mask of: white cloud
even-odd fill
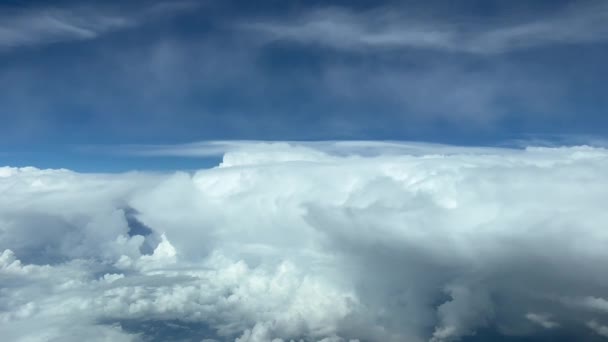
[[[105,33],[135,25],[135,20],[121,15],[75,13],[71,11],[58,9],[28,11],[24,13],[14,14],[4,18],[0,18],[0,48],[9,48],[27,45],[47,44],[60,41],[81,40],[93,39]]]
[[[532,322],[537,324],[541,326],[546,329],[552,329],[560,326],[558,323],[554,322],[550,319],[550,315],[546,314],[531,313],[527,313],[525,317]]]
[[[608,195],[608,151],[591,147],[504,149],[469,148],[416,144],[351,142],[273,143],[239,142],[228,147],[222,166],[190,173],[79,174],[66,170],[40,170],[33,168],[0,168],[0,335],[16,341],[49,340],[76,341],[90,333],[107,340],[170,339],[176,328],[191,339],[226,341],[451,341],[471,335],[480,329],[495,326],[502,331],[523,331],[531,335],[567,329],[556,321],[603,331],[595,322],[604,319],[605,311],[566,303],[565,298],[608,298],[604,285],[608,280],[601,266],[608,262],[605,199]],[[134,235],[125,216],[128,208],[136,213],[137,221],[153,230],[149,236]],[[154,150],[178,155],[180,147]],[[145,244],[153,245],[150,253],[141,247]],[[192,144],[184,151],[196,155]]]
[[[592,309],[608,312],[608,300],[601,298],[591,297],[587,297],[583,299],[581,304],[586,307]]]
[[[523,15],[491,21],[483,21],[476,17],[460,18],[422,15],[416,16],[411,8],[398,8],[390,7],[360,12],[356,12],[340,8],[328,8],[312,11],[303,15],[285,20],[262,20],[242,25],[247,29],[256,31],[272,39],[284,39],[297,41],[318,43],[341,49],[358,50],[373,48],[418,48],[479,54],[495,54],[519,49],[556,44],[584,43],[606,41],[608,31],[602,23],[608,19],[608,6],[603,1],[592,1],[584,4],[577,3],[567,6],[556,12],[550,12],[542,17],[534,17]]]
[[[241,155],[249,158],[249,163],[261,164],[269,162],[283,162],[297,160],[301,161],[306,160],[310,161],[331,160],[331,156],[339,156],[360,155],[369,157],[383,155],[411,155],[418,156],[434,154],[452,155],[462,153],[495,153],[510,154],[516,151],[505,148],[487,148],[465,147],[437,144],[413,142],[388,141],[359,141],[355,140],[337,141],[282,141],[284,142],[235,140],[225,141],[220,140],[216,141],[207,141],[175,145],[126,145],[117,150],[113,149],[105,152],[142,156],[208,157],[217,156],[225,156],[221,165],[226,166],[236,162],[242,165],[246,160],[236,161]],[[95,151],[95,146],[88,149]]]
[[[600,336],[608,337],[608,326],[603,325],[594,320],[587,322],[587,326]]]
[[[5,8],[0,16],[0,50],[3,49],[34,45],[47,44],[63,41],[90,40],[110,32],[120,30],[139,25],[149,19],[190,8],[195,4],[191,2],[178,1],[173,3],[157,3],[146,8],[141,8],[136,11],[121,11],[107,7],[100,6],[93,8],[78,6],[70,8],[62,7],[50,7],[44,8],[36,7],[14,8]]]

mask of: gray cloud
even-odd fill
[[[284,20],[260,20],[256,22],[243,24],[243,28],[254,31],[270,39],[282,39],[321,44],[340,49],[365,51],[370,48],[416,48],[469,53],[482,55],[502,53],[522,49],[557,44],[571,44],[607,41],[608,31],[603,23],[608,19],[608,5],[601,1],[575,3],[563,8],[558,12],[540,17],[525,15],[503,18],[496,21],[484,20],[473,17],[440,19],[441,17],[425,15],[414,16],[410,8],[387,7],[363,12],[356,12],[340,8],[329,8],[317,10]]]
[[[391,141],[359,141],[355,140],[321,141],[290,141],[230,140],[219,140],[215,141],[204,141],[184,144],[162,145],[128,145],[106,149],[94,146],[82,147],[82,151],[97,152],[102,151],[113,153],[146,157],[151,156],[198,157],[224,156],[224,162],[240,154],[259,157],[265,160],[273,161],[303,160],[299,158],[325,159],[329,156],[338,156],[359,155],[368,156],[408,154],[418,156],[431,153],[449,155],[466,152],[485,153],[489,152],[502,153],[517,153],[517,151],[505,148],[473,147],[462,147],[450,145],[415,142]],[[259,159],[253,159],[254,162],[259,162]],[[280,158],[282,154],[287,160]]]
[[[587,322],[587,326],[599,335],[608,338],[608,326],[603,325],[594,320]]]
[[[51,9],[45,10],[28,11],[0,19],[0,48],[10,48],[27,45],[46,44],[61,41],[93,39],[105,33],[136,25],[136,21],[131,18],[111,14],[105,15],[98,13],[92,14],[76,13],[66,10]]]
[[[75,5],[71,7],[61,7],[5,8],[0,16],[0,49],[9,49],[18,47],[47,44],[64,41],[88,40],[96,38],[107,33],[140,25],[147,20],[160,16],[191,8],[196,3],[179,1],[175,3],[157,3],[147,7],[127,10],[120,10],[107,6],[86,7]]]
[[[526,318],[535,323],[541,326],[546,329],[552,329],[560,326],[558,323],[554,322],[550,319],[550,315],[545,314],[529,313],[527,315],[526,313]]]
[[[241,30],[233,31],[235,18],[200,12],[200,16],[212,24],[209,32],[195,29],[183,37],[179,22],[161,27],[161,34],[143,29],[137,33],[148,38],[136,42],[118,35],[86,46],[72,55],[66,47],[64,58],[41,61],[14,60],[0,71],[0,82],[11,85],[0,96],[5,106],[1,114],[6,121],[0,139],[10,142],[28,137],[62,139],[63,122],[74,128],[72,139],[102,141],[107,137],[117,141],[173,141],[251,137],[273,139],[300,138],[304,139],[394,137],[419,139],[437,134],[444,124],[457,128],[449,132],[459,138],[481,129],[489,136],[496,132],[511,135],[534,132],[542,125],[556,132],[572,133],[577,125],[569,125],[581,103],[575,103],[573,93],[584,90],[593,67],[580,71],[584,84],[532,62],[497,58],[480,62],[475,56],[459,56],[449,59],[443,54],[405,55],[391,51],[368,58],[334,58],[335,54],[316,48],[305,50],[290,45],[283,62],[275,63],[276,45],[264,45]],[[136,14],[134,10],[113,11],[110,7],[93,12],[98,16],[116,16],[136,26],[168,13],[179,13],[193,4],[185,3],[174,8],[163,3]],[[400,24],[408,21],[390,18],[398,14],[380,11],[360,13],[334,9],[317,13],[338,13],[336,24],[370,20]],[[371,31],[382,30],[384,24],[371,25]],[[298,60],[301,53],[310,61],[302,64]],[[248,30],[254,36],[261,36],[257,30]],[[284,23],[297,26],[298,19]],[[597,123],[602,116],[598,115],[590,119]],[[298,128],[294,124],[293,117],[298,117]],[[572,70],[572,65],[557,67]],[[90,58],[79,58],[83,52]],[[93,135],[78,132],[94,131]]]

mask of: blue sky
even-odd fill
[[[604,140],[608,123],[604,80],[608,71],[605,61],[608,50],[608,4],[603,1],[438,1],[226,1],[90,1],[3,1],[0,5],[0,158],[1,164],[55,166],[45,160],[51,155],[66,159],[64,164],[84,171],[93,156],[79,152],[79,147],[92,145],[169,144],[197,141],[243,139],[268,140],[407,140],[472,145],[494,145],[514,140]],[[139,161],[95,155],[107,169],[154,168],[154,164],[167,165],[163,160]],[[190,165],[182,159],[177,166]]]

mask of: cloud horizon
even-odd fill
[[[530,147],[523,149],[470,148],[429,145],[405,145],[365,142],[300,146],[290,142],[278,143],[239,143],[238,150],[226,151],[221,165],[192,172],[89,174],[31,168],[0,167],[0,277],[5,288],[0,295],[0,333],[15,341],[81,340],[154,341],[162,340],[263,342],[270,341],[471,341],[486,334],[508,341],[523,337],[558,340],[568,335],[591,341],[605,336],[608,292],[601,266],[608,257],[603,246],[608,238],[603,227],[606,216],[601,203],[608,195],[604,170],[608,165],[608,151],[598,147]]]

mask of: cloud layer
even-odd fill
[[[64,1],[54,4],[0,4],[0,84],[5,86],[0,94],[1,144],[42,144],[50,140],[64,144],[170,143],[214,139],[318,140],[323,139],[386,139],[435,141],[464,144],[484,144],[542,134],[605,135],[601,128],[608,124],[602,108],[607,106],[602,77],[608,70],[604,61],[607,32],[608,7],[604,1],[535,2],[465,1],[457,6],[444,2],[410,3],[383,1],[370,3],[335,1],[317,3],[262,1],[253,6],[241,1],[107,1],[103,3]]]
[[[4,8],[4,13],[0,14],[0,52],[5,49],[9,49],[24,46],[42,45],[65,41],[91,40],[107,33],[140,25],[147,20],[193,7],[195,3],[180,1],[172,3],[159,2],[151,6],[133,9],[124,7],[120,9],[109,6],[83,7],[74,6],[66,8],[62,7]]]
[[[31,168],[0,167],[0,335],[12,341],[143,341],[181,340],[190,341],[454,341],[492,330],[505,338],[577,336],[579,340],[603,339],[608,328],[608,280],[602,266],[608,261],[605,201],[608,197],[608,151],[592,147],[505,149],[475,149],[399,144],[259,143],[243,142],[229,145],[220,166],[190,173],[80,174],[66,170],[42,170]]]
[[[369,11],[355,12],[338,8],[328,8],[317,10],[285,20],[261,20],[257,22],[244,24],[245,28],[254,30],[271,39],[280,39],[297,41],[305,43],[317,43],[339,49],[362,50],[377,48],[389,49],[418,48],[454,52],[460,52],[484,55],[498,54],[516,50],[558,44],[576,44],[606,41],[607,32],[605,26],[599,24],[608,19],[608,6],[602,1],[589,1],[585,3],[566,6],[555,13],[536,17],[530,13],[519,13],[510,18],[503,18],[499,20],[481,20],[474,16],[442,20],[431,16],[418,14],[415,8],[401,8],[397,10],[393,7],[377,8]]]

